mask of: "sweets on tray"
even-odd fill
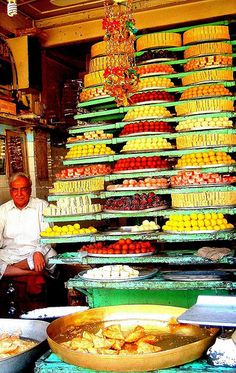
[[[228,70],[222,69],[211,69],[209,70],[195,71],[187,75],[182,78],[182,85],[184,86],[201,83],[205,82],[232,81],[234,80],[233,74],[233,71],[229,69]]]
[[[232,66],[232,64],[233,60],[231,56],[219,55],[214,55],[210,56],[204,56],[196,58],[193,59],[187,62],[184,66],[184,71],[190,71],[208,68],[213,67],[219,67]]]
[[[104,175],[109,174],[113,171],[112,170],[111,166],[106,164],[96,164],[92,165],[89,165],[77,167],[72,167],[61,170],[60,172],[55,175],[56,178],[65,180],[69,178],[80,178],[86,177]]]
[[[137,119],[142,119],[160,117],[169,117],[172,115],[171,114],[165,107],[161,106],[155,106],[149,105],[147,106],[142,106],[135,108],[129,110],[126,114],[123,120],[125,121],[129,121]]]
[[[144,91],[146,92],[137,93],[133,94],[130,98],[129,96],[129,101],[131,105],[144,102],[153,101],[175,101],[175,97],[174,95],[164,91]]]
[[[156,169],[165,169],[169,168],[169,165],[167,160],[157,156],[147,157],[141,157],[137,156],[139,157],[134,157],[122,159],[118,160],[115,165],[114,168],[113,172],[118,172],[126,170],[137,170],[141,169],[146,170],[155,168]]]
[[[132,227],[131,226],[131,231],[134,232],[146,231],[148,231],[146,232],[160,229],[160,226],[154,221],[144,220],[141,225],[136,225]]]
[[[94,57],[106,55],[106,50],[107,46],[106,45],[106,41],[100,41],[102,42],[95,43],[91,48],[91,58],[95,58]],[[117,46],[117,52],[115,49],[115,53],[117,54],[121,53],[125,46],[124,43],[119,43]]]
[[[204,231],[219,230],[232,229],[234,228],[233,224],[229,223],[222,213],[212,213],[193,213],[189,215],[178,214],[170,216],[169,220],[166,221],[164,226],[162,227],[163,231],[170,231],[180,233],[185,232]]]
[[[126,135],[139,133],[154,132],[174,132],[174,130],[172,126],[166,122],[160,121],[141,121],[132,123],[125,125],[120,134],[120,136],[124,136]]]
[[[230,37],[229,30],[228,26],[220,25],[207,25],[205,26],[195,27],[188,30],[183,33],[183,45],[185,45],[191,43],[196,43],[204,41],[225,40],[230,40]]]
[[[127,265],[107,265],[105,266],[88,270],[87,271],[83,276],[87,278],[96,279],[105,279],[109,280],[122,279],[128,279],[134,277],[138,277],[139,273],[139,271],[134,269],[131,267]]]
[[[53,188],[49,190],[50,195],[51,194],[63,194],[63,193],[67,194],[86,193],[99,191],[104,190],[104,178],[102,177],[95,177],[97,178],[93,178],[71,181],[57,181],[53,183]]]
[[[181,34],[169,32],[159,32],[157,33],[147,34],[140,36],[137,40],[136,45],[136,49],[137,51],[154,48],[161,47],[177,47],[182,45],[182,43]]]
[[[88,253],[95,254],[105,254],[116,255],[135,254],[154,253],[155,251],[155,247],[148,241],[133,241],[132,239],[129,238],[125,239],[121,239],[118,241],[107,246],[104,242],[100,242],[92,244],[82,246],[82,248],[78,251],[87,251]],[[155,225],[155,222],[151,222],[149,223],[154,223]],[[154,229],[153,227],[152,230]]]
[[[106,133],[102,130],[97,130],[95,131],[90,131],[86,132],[82,135],[78,135],[73,137],[69,137],[67,140],[67,143],[71,143],[79,141],[93,140],[97,140],[112,139],[114,134]]]
[[[43,231],[40,234],[41,237],[51,237],[64,236],[79,235],[90,234],[94,234],[98,231],[97,230],[96,228],[91,226],[87,228],[81,228],[80,224],[76,223],[72,225],[70,224],[61,226],[55,225],[52,227],[48,227]]]
[[[206,118],[189,119],[179,122],[179,123],[176,127],[176,131],[185,131],[192,130],[216,128],[228,128],[233,127],[233,122],[227,117],[204,117]]]
[[[136,63],[139,64],[147,62],[154,60],[153,62],[156,61],[160,61],[173,60],[177,58],[175,53],[171,51],[162,49],[157,49],[159,50],[149,50],[144,52],[140,55],[136,56]]]
[[[236,176],[217,174],[219,173],[203,173],[200,171],[191,170],[193,171],[182,171],[178,172],[178,174],[174,176],[171,176],[171,186],[174,187],[179,187],[195,185],[202,185],[206,186],[209,184],[217,184],[215,185],[222,184],[228,184],[235,183],[236,181]]]
[[[102,57],[97,57],[90,60],[89,65],[89,72],[91,73],[96,71],[105,70],[106,68],[109,64],[109,58],[106,56],[100,56]],[[118,66],[119,62],[119,59],[114,56],[113,63]]]
[[[198,167],[207,166],[212,167],[210,166],[225,165],[230,165],[235,163],[235,162],[231,157],[231,156],[224,152],[217,152],[212,150],[210,151],[186,154],[179,158],[176,167],[179,168],[189,167],[191,166]]]
[[[129,189],[129,187],[132,191],[132,188],[151,188],[149,189],[156,188],[166,188],[169,186],[169,182],[166,178],[148,177],[147,178],[141,179],[125,179],[122,184],[110,185],[107,186],[107,190],[113,190],[118,187],[120,188]]]
[[[194,98],[199,98],[207,96],[211,97],[214,96],[231,96],[232,94],[228,88],[224,87],[224,85],[220,84],[215,84],[207,85],[209,84],[205,84],[203,85],[199,85],[186,89],[181,95],[180,99],[182,100],[186,100]]]
[[[77,197],[66,197],[58,200],[56,205],[52,204],[45,208],[43,212],[44,216],[61,216],[82,214],[86,214],[100,212],[101,210],[101,205],[99,204],[92,204],[91,199],[91,198],[85,195]]]
[[[153,63],[154,64],[141,65],[137,67],[137,72],[140,76],[148,74],[171,74],[175,73],[175,72],[174,68],[170,65]]]
[[[193,148],[197,147],[218,146],[232,146],[236,145],[236,134],[225,134],[215,133],[211,131],[213,133],[203,134],[201,133],[188,135],[184,135],[180,137],[176,138],[176,145],[177,149]]]
[[[125,211],[132,211],[149,209],[150,208],[167,207],[167,202],[161,197],[152,192],[148,193],[136,194],[133,196],[126,196],[118,198],[107,198],[103,207],[104,210]]]
[[[104,86],[98,86],[100,87],[96,87],[85,89],[81,92],[79,98],[80,96],[80,102],[85,102],[94,99],[98,98],[102,98],[108,96],[108,93]]]
[[[141,150],[153,151],[151,150],[166,149],[172,149],[173,147],[170,142],[167,141],[167,139],[158,137],[150,137],[146,138],[140,138],[133,140],[129,140],[123,147],[121,152],[125,152],[129,151],[130,152],[140,150],[141,153],[143,151]]]
[[[85,144],[81,145],[76,145],[70,148],[68,152],[65,157],[66,159],[83,157],[87,157],[97,155],[108,155],[115,154],[115,152],[109,147],[105,145],[107,144],[98,144],[94,145],[90,144]]]
[[[170,78],[161,77],[157,76],[154,76],[150,77],[145,77],[139,80],[137,87],[138,92],[140,90],[144,90],[150,88],[167,88],[174,87],[174,83],[172,82]]]
[[[228,206],[232,206],[236,205],[236,192],[232,191],[209,191],[203,192],[184,193],[171,194],[172,206],[174,208],[201,207]]]
[[[234,110],[234,105],[233,100],[222,98],[215,98],[209,99],[205,98],[200,100],[192,100],[188,102],[182,103],[174,107],[178,116],[201,113],[221,112],[226,111],[233,112]]]
[[[198,56],[207,55],[228,54],[232,54],[232,45],[226,42],[215,42],[213,43],[205,43],[193,45],[188,47],[184,52],[184,57],[185,59]]]
[[[86,88],[92,86],[103,85],[105,82],[104,74],[104,70],[99,71],[94,72],[86,74],[85,73],[84,80],[84,87]]]

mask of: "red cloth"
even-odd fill
[[[31,275],[33,276],[27,275],[29,276],[18,276],[14,278],[14,281],[22,283],[26,283],[26,292],[30,295],[36,295],[41,294],[46,284],[46,282],[44,276],[40,275]]]

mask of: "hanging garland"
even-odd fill
[[[138,81],[138,75],[136,69],[135,69],[134,56],[135,49],[134,48],[135,34],[137,30],[134,25],[134,19],[132,13],[132,0],[116,0],[111,4],[109,0],[104,0],[105,16],[103,20],[103,29],[105,29],[105,34],[104,39],[106,43],[107,67],[104,73],[106,91],[116,99],[117,106],[128,106],[128,95],[136,90]]]

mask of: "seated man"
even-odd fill
[[[46,201],[36,198],[31,197],[31,181],[28,175],[21,173],[17,173],[11,177],[9,181],[11,200],[0,206],[0,278],[3,276],[21,276],[39,274],[45,271],[45,270],[52,274],[56,266],[48,266],[48,259],[57,253],[50,245],[43,245],[39,244],[40,232],[49,225],[43,221],[43,210],[47,205]]]

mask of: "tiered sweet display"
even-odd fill
[[[104,90],[103,71],[107,66],[105,42],[95,44],[91,50],[91,59],[85,79],[85,86],[80,95],[80,108],[86,108],[87,112],[77,114],[76,119],[87,120],[88,124],[71,129],[67,145],[69,149],[64,164],[69,166],[56,175],[57,180],[51,192],[51,200],[58,198],[56,206],[51,204],[44,214],[51,221],[70,216],[78,220],[93,220],[85,228],[69,225],[64,235],[65,227],[41,233],[43,239],[61,237],[61,242],[66,242],[66,235],[72,235],[73,242],[80,243],[77,261],[83,262],[83,255],[89,255],[85,262],[90,264],[113,263],[132,262],[136,256],[142,266],[147,255],[155,255],[153,263],[174,263],[166,254],[158,256],[160,242],[169,242],[233,240],[235,236],[231,215],[235,213],[236,200],[235,183],[235,160],[236,136],[234,126],[234,80],[233,51],[227,26],[212,25],[194,28],[188,27],[185,33],[166,32],[141,35],[136,42],[136,64],[140,78],[136,92],[129,95],[128,99],[130,107],[114,107]],[[62,197],[84,193],[85,204],[77,203],[75,199],[65,203]],[[175,264],[184,264],[183,260],[176,253]],[[193,254],[189,263],[199,263]],[[91,238],[86,237],[88,232],[83,229],[91,229]],[[107,122],[99,123],[100,117]],[[114,281],[111,273],[109,280]]]

